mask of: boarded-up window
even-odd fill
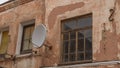
[[[5,31],[1,32],[2,37],[1,38],[0,50],[0,54],[5,54],[7,50],[8,45],[9,37],[8,35],[9,31]]]
[[[92,16],[93,15],[89,14],[88,15],[77,17],[65,20],[62,21],[62,37],[61,35],[62,39],[62,63],[73,63],[77,62],[81,63],[86,62],[90,62],[92,59]]]
[[[34,24],[29,24],[31,25],[23,26],[23,30],[22,41],[21,49],[21,53],[27,53],[31,52],[32,48],[31,38],[34,28]]]

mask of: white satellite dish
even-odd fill
[[[41,47],[42,46],[44,42],[46,37],[46,31],[47,33],[46,28],[43,24],[41,24],[37,26],[33,32],[32,37],[32,42],[34,45],[32,46],[37,47]]]

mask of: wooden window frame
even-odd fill
[[[75,61],[71,62],[69,61],[69,55],[68,55],[68,62],[66,62],[63,60],[64,59],[63,56],[64,56],[64,53],[63,52],[64,49],[63,48],[64,48],[64,45],[63,45],[63,35],[64,33],[69,33],[69,36],[70,36],[70,32],[75,31],[75,34],[77,34],[77,32],[82,30],[91,29],[93,33],[93,30],[92,30],[92,23],[91,26],[88,27],[85,27],[85,28],[78,28],[78,29],[74,29],[74,30],[67,30],[67,31],[63,31],[63,24],[65,23],[62,21],[71,20],[72,19],[82,18],[83,16],[89,16],[90,15],[92,17],[92,14],[91,13],[90,14],[83,15],[78,17],[74,17],[74,18],[69,18],[70,19],[62,20],[61,22],[63,23],[61,24],[61,45],[63,46],[61,47],[61,53],[62,55],[61,55],[61,63],[59,65],[69,65],[69,64],[77,64],[77,63],[89,63],[89,62],[92,62],[92,57],[91,60],[85,60],[85,56],[84,56],[84,60],[81,61],[80,59],[78,62],[76,58],[78,58],[78,56],[75,56]],[[77,37],[78,35],[75,35],[76,37],[75,39],[76,39],[75,42],[76,44],[75,47],[77,47],[75,48],[76,51],[75,52],[76,54],[75,55],[78,55],[78,53],[77,53],[78,51],[77,50],[78,49],[78,37]],[[86,45],[84,44],[84,55],[85,55],[85,51],[86,51],[85,48]],[[69,45],[68,44],[69,48],[68,48],[69,50],[68,51],[70,50],[70,42]],[[94,50],[91,47],[92,51]],[[68,40],[70,40],[70,38]],[[86,39],[84,38],[84,40]],[[93,55],[91,55],[93,57]],[[85,43],[85,41],[84,42]],[[77,41],[76,41],[77,40]],[[77,48],[77,49],[76,48]],[[69,52],[68,52],[69,53]],[[92,52],[93,53],[93,52]]]
[[[23,26],[23,30],[22,37],[21,45],[20,54],[32,53],[30,52],[32,52],[32,49],[24,50],[23,49],[24,46],[23,45],[24,40],[23,42],[24,34],[24,30],[25,28],[29,28],[31,26],[35,26],[35,23],[31,23],[33,24],[30,24]],[[29,44],[31,42],[29,39]]]

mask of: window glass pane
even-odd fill
[[[90,50],[91,51],[86,51],[85,58],[85,60],[91,60],[92,58],[92,51]]]
[[[76,20],[72,20],[74,19],[70,20],[64,21],[63,25],[63,29],[64,31],[71,30],[75,29],[76,27]]]
[[[78,31],[78,38],[80,39],[84,39],[84,31]]]
[[[78,18],[78,22],[77,25],[78,23],[78,28],[83,28],[87,26],[91,26],[92,24],[92,17],[90,16],[84,16],[86,17],[82,17]]]
[[[84,39],[78,39],[78,52],[84,51]]]
[[[0,48],[0,54],[4,54],[6,52],[8,44],[9,38],[8,34],[9,32],[8,31],[4,31],[3,33],[2,31],[2,36]]]
[[[67,53],[68,53],[68,49],[69,43],[68,41],[64,41],[63,45],[64,47],[64,52]]]
[[[32,37],[32,34],[34,30],[34,26],[31,26],[30,38]]]
[[[30,48],[31,50],[33,45],[30,38],[29,50]]]
[[[84,60],[84,53],[79,53],[78,56],[78,60]]]
[[[86,50],[91,50],[92,46],[92,40],[91,42],[92,38],[91,37],[87,37],[89,38],[86,38],[85,42],[86,48]]]
[[[76,35],[75,31],[71,32],[70,33],[70,39],[76,39]]]
[[[24,39],[29,39],[30,37],[30,30],[32,29],[28,28],[25,28],[24,31]]]
[[[89,29],[85,31],[86,33],[85,34],[85,38],[86,50],[90,51],[91,49],[92,51],[92,31],[93,30]]]
[[[64,55],[64,62],[67,62],[68,60],[68,55]]]
[[[84,59],[88,60],[92,59],[92,31],[93,30],[90,29],[86,30],[86,32],[85,36],[86,34],[85,39],[86,49],[85,47],[86,51],[86,58]]]
[[[85,30],[85,36],[88,37],[92,37],[92,29],[89,29]]]
[[[70,52],[73,53],[75,52],[76,48],[76,41],[75,40],[71,40],[70,43]]]
[[[24,43],[23,50],[28,50],[29,48],[28,49],[29,45],[29,40],[24,40],[23,45]]]
[[[64,33],[63,36],[63,40],[69,40],[69,33]]]
[[[70,57],[69,61],[70,60],[71,61],[75,61],[75,54],[70,54],[69,58]]]

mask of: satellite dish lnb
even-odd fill
[[[41,47],[42,46],[44,42],[46,37],[46,31],[47,33],[46,28],[43,24],[41,24],[37,26],[33,32],[32,37],[32,42],[34,45],[34,47]]]

